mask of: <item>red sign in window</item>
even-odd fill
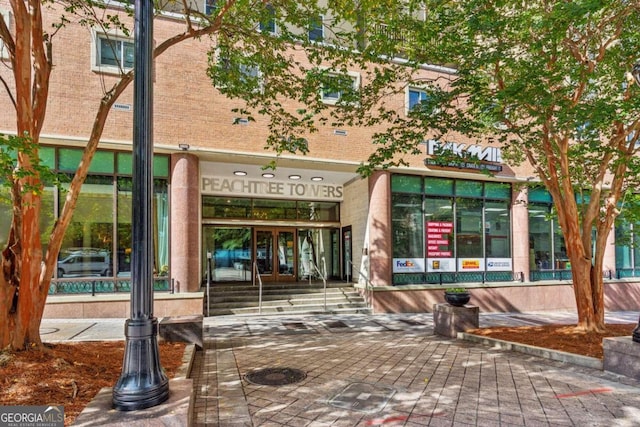
[[[452,251],[449,245],[449,237],[453,231],[453,222],[431,221],[426,222],[426,229],[427,257],[447,258],[452,257]]]

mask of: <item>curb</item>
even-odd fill
[[[509,350],[561,362],[568,363],[599,370],[603,370],[603,361],[597,358],[573,354],[571,353],[543,348],[496,339],[486,337],[463,332],[459,332],[456,337],[463,340],[481,344],[503,350]]]

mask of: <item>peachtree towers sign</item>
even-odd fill
[[[313,200],[342,201],[343,197],[343,185],[275,181],[269,180],[269,181],[238,178],[229,178],[210,176],[201,176],[201,190],[203,194],[216,195],[233,196],[279,198]]]

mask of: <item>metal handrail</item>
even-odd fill
[[[322,278],[323,282],[324,292],[324,311],[327,312],[327,281],[326,262],[325,257],[322,257],[322,261],[323,265],[324,275],[322,273],[319,269],[315,262],[311,263],[315,269],[318,274],[319,277]]]
[[[373,287],[373,285],[370,280],[362,271],[358,269],[358,275],[364,279],[365,283],[365,302],[367,307],[371,309],[373,314],[373,306],[372,301],[371,294]],[[351,271],[351,268],[355,268],[351,260],[347,261],[347,262],[350,267],[352,267],[347,271]]]
[[[258,263],[254,261],[253,265],[252,278],[253,286],[255,286],[256,277],[259,283],[259,314],[262,314],[262,294],[263,286],[261,278],[259,272],[257,264]]]

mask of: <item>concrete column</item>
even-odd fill
[[[200,247],[199,240],[200,228],[199,161],[198,157],[187,152],[171,154],[171,237],[170,241],[171,259],[171,277],[175,280],[176,292],[194,292],[200,290]]]
[[[613,226],[608,233],[603,260],[603,274],[610,270],[613,275],[616,269],[615,244],[615,232]]]
[[[369,237],[369,247],[368,251],[370,270],[370,280],[374,286],[390,286],[392,283],[392,273],[391,202],[390,173],[383,171],[376,171],[369,179],[369,215],[368,219]]]
[[[524,275],[524,280],[529,282],[530,267],[531,257],[529,242],[529,228],[528,205],[528,187],[524,185],[514,184],[512,196],[512,217],[513,271],[516,273],[522,272]]]

